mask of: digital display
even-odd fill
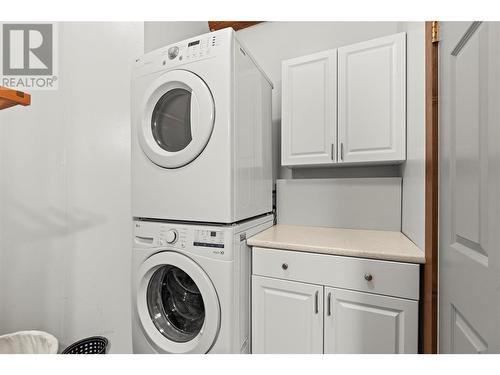
[[[224,244],[224,231],[200,230],[196,230],[193,241],[193,246],[196,246],[210,248],[218,248],[223,249],[225,245]]]
[[[201,42],[198,40],[196,41],[190,42],[188,45],[188,47],[195,46],[193,45],[197,45]]]

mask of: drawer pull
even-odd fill
[[[283,263],[282,266],[282,268],[283,270],[287,270],[288,268],[288,264],[287,263]]]
[[[367,273],[364,275],[364,279],[367,281],[371,281],[373,280],[373,276],[369,273]]]

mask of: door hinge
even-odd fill
[[[432,43],[434,43],[439,42],[440,38],[439,22],[437,21],[432,21],[432,34],[431,32]]]

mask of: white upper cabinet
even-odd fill
[[[339,162],[385,162],[404,161],[406,156],[406,33],[400,33],[393,35],[347,46],[338,49],[338,122]]]
[[[284,61],[282,65],[282,165],[330,164],[336,160],[335,146],[336,142],[336,127],[337,85],[336,81],[337,69],[337,50],[329,50],[319,53]]]
[[[406,157],[406,33],[400,33],[389,36],[284,61],[282,65],[282,166],[327,165],[335,165],[339,163],[392,163],[404,161]]]

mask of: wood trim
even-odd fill
[[[432,42],[432,22],[425,22],[425,45],[426,79],[425,87],[426,97],[426,153],[425,168],[426,172],[425,191],[425,252],[426,262],[424,268],[423,293],[423,352],[427,354],[438,353],[438,338],[437,334],[438,326],[438,178],[439,174],[438,163],[438,70],[438,61],[439,41]]]
[[[264,21],[208,21],[208,23],[210,31],[214,31],[225,28],[230,27],[232,27],[235,31],[249,27],[260,23]]]
[[[6,87],[0,86],[0,110],[8,108],[17,105],[21,105],[26,106],[31,104],[31,96],[23,92],[14,90]]]

